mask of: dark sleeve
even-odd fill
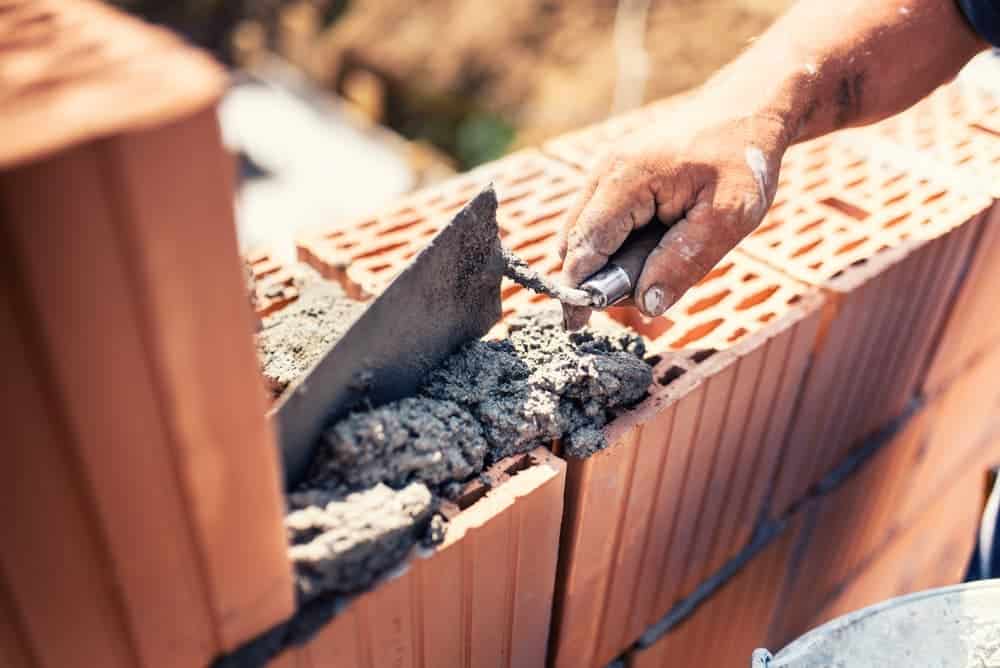
[[[996,0],[958,0],[959,5],[968,21],[980,36],[994,46],[1000,47],[1000,3]]]

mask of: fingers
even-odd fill
[[[654,216],[656,204],[645,173],[631,165],[613,161],[607,172],[601,174],[592,193],[582,205],[575,219],[570,218],[565,233],[565,251],[563,255],[562,278],[565,283],[575,287],[602,267],[635,227],[644,225]]]
[[[679,221],[665,233],[662,239],[646,259],[633,296],[635,303],[644,314],[652,317],[659,316],[678,300],[685,292],[705,276],[742,238],[743,223],[723,210],[714,209],[709,202],[699,202]]]

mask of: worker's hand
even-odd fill
[[[716,111],[714,119],[706,118],[695,99],[680,104],[658,130],[640,131],[600,162],[568,217],[560,241],[563,283],[575,287],[602,267],[636,226],[675,222],[646,260],[631,301],[646,315],[659,316],[707,273],[729,251],[759,224],[774,197],[781,158],[787,146],[785,127],[779,118],[765,115],[728,118]],[[577,329],[588,321],[590,309],[564,306],[567,329]]]

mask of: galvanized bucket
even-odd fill
[[[793,642],[774,656],[764,649],[755,650],[751,663],[752,668],[881,668],[886,667],[927,668],[1000,668],[1000,580],[987,580],[902,596],[846,615],[817,628]]]

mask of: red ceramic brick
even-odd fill
[[[469,505],[450,520],[445,539],[430,555],[414,557],[402,575],[376,586],[374,590],[355,599],[305,646],[284,652],[273,665],[306,668],[339,666],[363,668],[437,666],[544,666],[547,648],[565,480],[565,463],[542,447],[528,454],[506,459],[490,470],[496,485],[483,496],[470,498]]]
[[[683,99],[684,93],[660,100],[593,125],[555,138],[542,145],[542,152],[585,171],[595,166],[603,153],[613,148],[623,139],[639,131],[652,129],[656,127],[673,106]]]
[[[47,126],[44,142],[19,138],[1,149],[8,168],[0,177],[1,224],[17,317],[10,319],[30,341],[32,363],[16,386],[35,384],[43,400],[7,418],[24,426],[18,450],[35,453],[14,470],[27,481],[52,481],[52,491],[5,484],[7,507],[34,508],[43,515],[26,514],[12,542],[33,561],[4,564],[34,646],[45,647],[40,665],[205,664],[221,651],[231,649],[285,618],[293,609],[293,588],[281,522],[283,509],[275,445],[264,415],[242,273],[237,252],[231,200],[231,169],[224,153],[212,103],[221,92],[222,74],[161,31],[151,29],[146,39],[139,24],[98,4],[37,2],[41,30],[78,23],[86,39],[108,39],[78,53],[81,79],[41,77],[34,106],[12,110],[19,132]],[[11,63],[62,64],[74,45],[53,38],[29,54],[4,51]],[[128,61],[124,79],[88,60],[110,54]],[[201,101],[180,90],[170,68],[172,51]],[[104,99],[113,110],[88,120],[79,109],[99,109]],[[2,20],[21,15],[26,3],[11,3]],[[64,573],[80,582],[53,593]],[[9,160],[25,158],[28,144],[36,160],[13,167]],[[66,616],[82,609],[93,610],[92,621]],[[46,461],[54,473],[28,474]],[[55,528],[64,520],[79,524],[79,529]],[[50,113],[65,107],[65,116],[54,121]],[[215,81],[212,98],[202,85]],[[41,618],[32,608],[49,607]],[[62,150],[48,140],[60,136]]]
[[[897,596],[960,582],[968,565],[984,500],[983,486],[985,469],[969,468],[953,480],[951,485],[907,527],[896,535],[856,574],[825,600],[818,598],[806,609],[784,609],[785,629],[773,633],[777,643],[773,649],[790,642],[803,633],[837,617]],[[804,582],[792,592],[792,596],[809,595],[812,583]]]
[[[775,541],[743,566],[740,571],[687,619],[649,647],[630,652],[626,664],[632,668],[670,667],[679,665],[700,666],[748,666],[753,649],[770,644],[769,629],[772,618],[782,605],[781,597],[782,586],[800,528],[798,520],[794,520]]]
[[[932,394],[936,393],[951,379],[968,367],[975,357],[1000,346],[1000,327],[995,316],[1000,305],[1000,220],[1000,210],[995,206],[983,224],[984,229],[976,247],[975,254],[948,320],[932,363],[927,373],[925,389]]]
[[[495,185],[499,197],[498,220],[502,237],[517,236],[521,245],[555,236],[560,218],[570,206],[583,177],[575,170],[532,150],[525,150],[408,196],[389,209],[364,219],[340,223],[320,232],[313,232],[298,241],[299,257],[327,277],[342,280],[349,295],[355,298],[367,298],[381,290],[452,216],[484,187],[490,183]]]
[[[747,542],[763,506],[819,322],[820,301],[814,292],[736,251],[660,319],[644,322],[624,311],[614,314],[651,338],[650,349],[663,357],[654,372],[658,386],[647,401],[615,421],[606,430],[610,448],[584,459],[569,457],[567,505],[556,605],[556,666],[602,665],[624,650],[639,634]]]

